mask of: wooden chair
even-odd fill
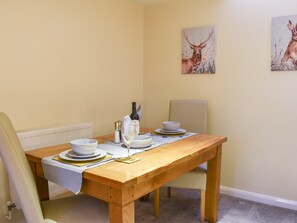
[[[45,201],[40,203],[34,179],[28,162],[19,140],[13,127],[8,117],[4,113],[0,113],[0,155],[4,163],[5,168],[12,180],[12,182],[16,189],[17,195],[19,196],[20,204],[22,211],[18,210],[14,208],[12,212],[12,223],[55,223],[59,222],[64,223],[81,223],[85,222],[89,223],[108,222],[108,207],[107,203],[98,199],[85,195],[72,196],[55,200]]]
[[[194,132],[202,134],[207,134],[207,114],[208,102],[204,100],[171,100],[170,103],[169,116],[169,120],[181,122],[181,128],[183,128],[190,132]],[[196,189],[201,191],[200,217],[200,221],[204,223],[205,213],[205,200],[206,180],[207,176],[206,169],[206,163],[189,172],[182,175],[164,185],[168,187],[167,190],[167,196],[170,197],[171,195],[171,187],[176,188]],[[155,192],[154,208],[154,212],[155,216],[159,216],[159,188]]]

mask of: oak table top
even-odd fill
[[[210,222],[216,222],[218,214],[220,175],[221,162],[222,144],[227,141],[227,137],[197,134],[186,138],[182,139],[173,143],[163,145],[154,149],[132,156],[141,158],[140,161],[130,164],[118,162],[111,162],[107,164],[89,169],[83,172],[83,181],[81,191],[85,193],[103,200],[109,203],[109,217],[111,223],[134,222],[134,201],[148,193],[153,191],[178,176],[193,169],[204,162],[208,162],[206,193],[206,220]],[[48,156],[56,155],[65,150],[70,149],[70,143],[27,151],[25,152],[35,178],[39,194],[41,200],[45,200],[49,199],[47,180],[44,177],[41,163],[41,159]],[[96,137],[99,143],[107,141],[113,140],[113,135],[107,135]],[[146,128],[142,128],[142,132],[149,132],[153,129]]]

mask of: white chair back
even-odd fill
[[[170,102],[169,115],[169,120],[176,121],[180,121],[181,123],[181,128],[183,128],[187,130],[187,131],[194,132],[202,134],[206,134],[208,131],[207,123],[208,115],[207,117],[208,109],[208,101],[204,100],[171,100]]]
[[[9,119],[4,113],[0,113],[0,155],[2,158],[7,171],[12,180],[12,182],[16,189],[18,195],[20,199],[21,207],[28,223],[38,222],[39,223],[44,222],[43,214],[42,213],[38,195],[37,190],[31,170],[25,155],[18,137],[17,136],[14,128],[11,123]]]

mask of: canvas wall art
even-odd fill
[[[292,15],[288,16],[276,17],[272,18],[272,35],[271,33],[272,38],[271,45],[272,43],[271,49],[272,47],[271,54],[271,71],[292,71],[297,70],[297,15]]]
[[[206,27],[201,27],[185,29],[182,30],[182,74],[214,74],[216,69],[215,62],[215,26],[208,26]]]

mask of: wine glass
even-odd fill
[[[127,158],[131,158],[130,155],[130,149],[132,142],[135,137],[135,136],[139,134],[139,121],[137,120],[133,120],[129,119],[131,120],[124,120],[123,124],[122,125],[122,136],[124,143],[128,149],[128,154]]]

